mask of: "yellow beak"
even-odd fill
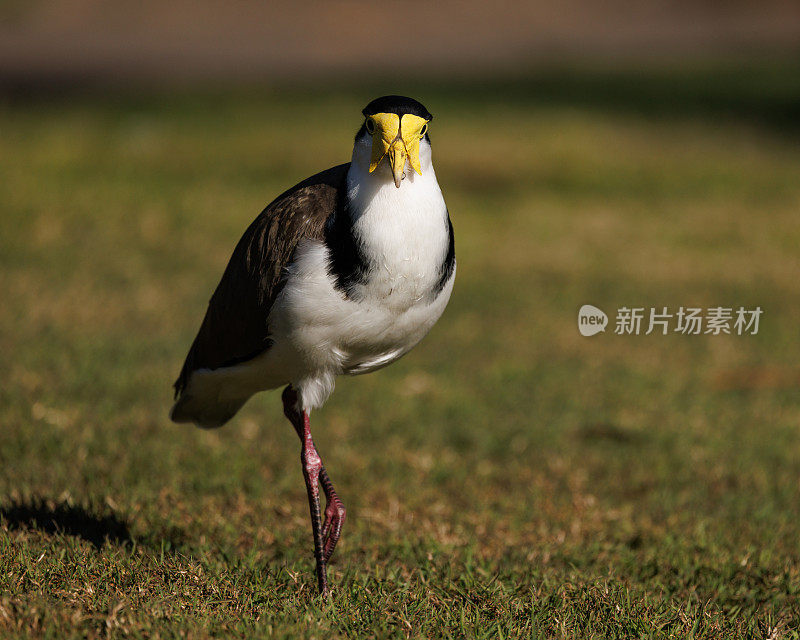
[[[400,183],[404,176],[406,161],[416,173],[421,175],[421,167],[419,157],[420,140],[424,137],[427,123],[425,119],[409,114],[404,114],[401,118],[398,114],[390,113],[379,113],[367,117],[373,127],[368,126],[368,130],[372,130],[372,151],[369,172],[375,171],[384,159],[388,158],[396,187],[400,188]]]

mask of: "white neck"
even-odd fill
[[[385,158],[374,172],[369,173],[372,143],[371,136],[363,135],[355,142],[347,181],[348,195],[354,214],[370,208],[370,202],[375,199],[389,199],[398,204],[405,203],[410,204],[422,194],[432,195],[435,193],[441,195],[432,162],[431,145],[424,139],[420,141],[419,157],[422,174],[418,174],[412,169],[407,160],[404,169],[404,177],[399,188],[395,186],[388,158]]]
[[[363,134],[355,143],[351,165],[347,177],[348,207],[355,234],[370,262],[377,270],[367,287],[374,295],[386,295],[392,291],[405,291],[412,296],[421,296],[435,283],[447,251],[449,241],[446,206],[432,165],[430,144],[424,139],[420,145],[420,162],[422,174],[416,174],[407,162],[404,177],[399,188],[395,186],[388,161],[384,160],[374,172],[370,174],[371,137]]]

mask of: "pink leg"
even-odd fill
[[[328,594],[326,566],[336,546],[346,514],[346,510],[336,493],[313,443],[310,430],[310,420],[307,413],[297,409],[297,392],[289,385],[283,392],[284,413],[293,425],[302,442],[301,457],[304,477],[308,494],[314,541],[314,552],[319,589],[321,594]],[[321,517],[319,495],[319,486],[321,482],[326,498],[325,521],[321,525]]]

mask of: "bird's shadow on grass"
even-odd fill
[[[95,509],[89,509],[84,506],[71,504],[63,500],[57,501],[37,497],[24,500],[13,500],[9,503],[0,505],[0,524],[4,524],[10,530],[32,530],[48,534],[65,535],[75,537],[90,543],[98,550],[107,543],[120,546],[139,544],[150,546],[143,541],[134,538],[131,534],[128,520],[112,512]],[[161,548],[173,549],[180,544],[181,533],[176,531],[174,535],[170,534],[167,539],[159,542]]]

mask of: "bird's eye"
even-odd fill
[[[422,138],[426,135],[428,127],[428,125],[426,122],[421,129],[419,133],[420,138]]]
[[[367,118],[365,122],[365,127],[368,133],[371,135],[375,133],[375,124],[373,120],[369,118]]]

